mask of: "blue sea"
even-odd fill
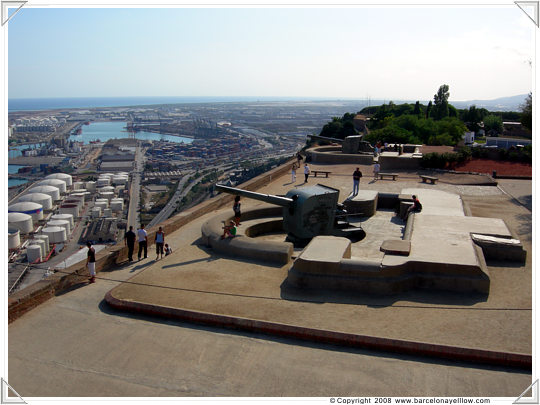
[[[10,145],[8,154],[9,158],[14,158],[20,156],[22,156],[22,151],[26,149],[33,149],[38,148],[47,144],[43,143],[37,143],[35,144],[28,144],[16,146],[15,147],[11,146]]]
[[[91,141],[98,141],[105,142],[111,139],[128,138],[128,133],[125,128],[127,124],[126,122],[94,122],[90,124],[82,126],[82,133],[79,135],[71,135],[69,139],[87,144]],[[135,133],[135,138],[142,140],[164,140],[174,142],[190,143],[194,140],[190,138],[177,136],[166,135],[150,132],[141,131]]]
[[[21,179],[9,178],[8,181],[8,187],[10,187],[23,184],[28,182],[29,181],[25,179]],[[18,173],[19,169],[24,167],[26,166],[10,164],[8,166],[8,172],[9,174],[13,174]]]
[[[170,104],[208,103],[229,102],[281,101],[308,100],[304,98],[270,97],[83,97],[79,98],[10,98],[8,101],[8,112],[21,111],[32,111],[37,110],[86,108],[136,106],[145,105]]]

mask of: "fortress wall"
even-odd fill
[[[311,163],[322,164],[350,164],[371,165],[373,162],[373,155],[369,154],[347,154],[341,153],[339,150],[335,151],[322,152],[328,148],[317,148],[317,150],[313,149],[307,151],[307,156],[311,158]]]
[[[379,161],[382,172],[395,169],[406,170],[417,170],[421,168],[420,164],[421,158],[414,157],[398,156],[389,156],[379,155]]]
[[[8,298],[8,322],[10,323],[42,303],[77,284],[86,283],[89,277],[86,261],[84,260],[56,273],[45,280],[40,281],[12,294]],[[234,196],[223,193],[174,216],[154,227],[147,229],[148,233],[149,247],[153,244],[155,233],[159,226],[163,227],[165,233],[169,234],[190,222],[206,214],[232,203]],[[123,244],[104,249],[96,254],[96,273],[106,270],[113,270],[120,263],[127,261],[127,248]],[[290,169],[293,159],[287,163],[258,176],[238,186],[250,191],[255,191],[279,177],[287,173]]]

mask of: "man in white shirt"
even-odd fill
[[[147,233],[145,229],[144,228],[144,224],[141,224],[141,226],[139,230],[138,228],[137,234],[139,247],[138,254],[138,260],[141,260],[141,254],[144,249],[144,258],[147,258]]]
[[[307,163],[305,163],[304,170],[305,179],[305,183],[309,182],[308,181],[308,178],[310,173],[310,169]]]

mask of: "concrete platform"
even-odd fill
[[[215,253],[199,243],[201,224],[220,212],[215,212],[195,221],[167,237],[174,250],[174,254],[152,264],[130,281],[111,290],[107,295],[107,301],[125,310],[147,312],[162,316],[184,317],[195,322],[215,322],[219,318],[235,328],[254,328],[259,331],[281,329],[301,337],[308,331],[314,336],[338,336],[364,344],[389,339],[395,347],[410,347],[408,342],[413,342],[419,353],[424,349],[443,348],[430,353],[452,353],[462,351],[496,357],[523,364],[530,360],[531,346],[531,294],[513,294],[519,286],[530,289],[530,261],[525,265],[511,286],[498,280],[507,278],[500,269],[490,270],[492,285],[490,294],[464,294],[424,291],[414,291],[390,297],[376,297],[371,295],[305,291],[292,288],[285,283],[288,266],[273,265],[255,260],[238,260]],[[415,192],[425,207],[415,222],[420,230],[435,232],[429,225],[436,218],[439,224],[448,224],[447,236],[480,228],[485,232],[485,218],[473,218],[472,224],[468,223],[461,206],[463,195],[472,196],[485,204],[491,197],[497,210],[505,200],[506,215],[521,216],[496,187],[453,186],[443,183],[422,187],[417,176],[400,175],[399,181],[361,183],[360,187],[388,192]],[[392,212],[380,212],[376,215],[389,215],[390,221],[381,222],[374,228],[379,230],[378,240],[369,248],[369,236],[364,240],[368,256],[383,258],[383,262],[390,266],[405,257],[385,255],[379,250],[385,238],[384,226],[392,232],[403,233],[404,223],[392,222]],[[334,177],[316,181],[341,189],[341,201],[352,188],[352,165],[330,166]],[[464,263],[473,256],[451,253],[462,251],[450,244],[451,252],[411,250],[411,256]],[[259,191],[264,193],[283,194],[292,187],[302,187],[302,183],[291,184],[289,175],[284,175]],[[432,190],[443,190],[452,194],[451,202],[441,206]],[[413,232],[419,243],[429,236],[422,232]],[[258,202],[244,199],[245,208],[257,206]],[[501,225],[495,224],[492,232],[505,233]],[[363,250],[352,246],[351,256]],[[451,220],[440,214],[454,212]],[[456,217],[463,217],[463,222],[456,221]],[[457,243],[465,246],[458,236]]]

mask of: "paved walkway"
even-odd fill
[[[395,296],[385,297],[351,294],[296,291],[284,284],[289,266],[277,267],[263,263],[220,256],[198,244],[201,224],[216,213],[201,218],[169,236],[167,241],[174,249],[174,254],[152,264],[131,281],[138,284],[124,284],[113,291],[114,298],[148,304],[206,312],[365,335],[510,352],[531,353],[531,306],[530,295],[510,295],[505,291],[492,290],[489,296],[456,294],[418,290]],[[457,199],[465,186],[444,185],[436,187],[408,179],[397,181],[378,181],[367,185],[373,187],[379,186],[387,191],[398,192],[413,186],[419,189],[444,189],[448,192],[453,192]],[[497,187],[466,186],[470,196],[505,198]],[[283,194],[290,188],[288,175],[284,175],[259,191],[263,193]],[[347,190],[349,178],[333,174],[330,179],[317,179],[317,182]],[[530,283],[530,270],[515,272],[521,286]],[[374,219],[382,229],[388,229],[396,236],[396,223],[383,224],[379,215]],[[376,255],[374,245],[381,246],[378,240],[367,245],[368,257]],[[243,198],[243,207],[261,205],[259,201]],[[362,255],[362,241],[353,245],[353,255]],[[497,272],[492,272],[491,279],[497,279]],[[478,325],[482,325],[482,334],[478,330]],[[438,252],[428,252],[436,257]]]
[[[492,290],[488,298],[417,291],[395,297],[382,297],[308,293],[282,288],[287,268],[215,255],[198,243],[201,224],[210,214],[166,236],[174,254],[156,262],[148,259],[113,271],[99,273],[97,284],[81,286],[52,299],[9,325],[9,383],[23,396],[380,396],[422,395],[451,396],[518,396],[531,384],[531,375],[527,373],[379,353],[359,351],[249,334],[244,334],[117,312],[104,303],[103,296],[113,287],[117,296],[160,304],[262,319],[279,316],[280,321],[368,334],[529,353],[531,349],[531,271],[530,256],[525,267],[491,267]],[[496,187],[457,186],[440,182],[436,187],[460,195],[464,190],[471,203],[497,200],[496,209],[510,200]],[[342,201],[353,186],[346,167],[330,167],[335,174],[317,181],[340,189]],[[407,187],[432,187],[418,182],[418,177],[395,181],[387,180],[361,185],[392,193]],[[291,187],[289,174],[258,191],[283,195]],[[514,204],[507,215],[520,216],[524,208]],[[260,203],[243,198],[244,209]]]

